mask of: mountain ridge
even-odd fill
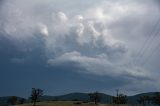
[[[76,93],[72,93],[56,96],[51,96],[45,95],[40,98],[40,100],[56,101],[58,100],[61,101],[72,101],[76,100],[83,101],[89,101],[90,99],[88,95],[90,93],[86,93],[74,92]],[[130,104],[138,104],[137,100],[142,96],[152,96],[157,92],[146,92],[144,93],[136,94],[132,96],[127,96],[128,102]],[[112,103],[112,98],[116,96],[109,95],[104,93],[99,93],[101,98],[101,103]]]
[[[86,102],[90,101],[89,93],[73,92],[74,93],[70,93],[62,95],[53,96],[49,95],[45,95],[39,98],[40,101],[82,101]],[[128,102],[128,104],[138,104],[137,100],[142,96],[152,96],[157,92],[144,92],[146,93],[142,93],[131,96],[127,96]],[[101,98],[101,101],[99,102],[104,103],[112,103],[112,99],[114,96],[103,93],[99,93]],[[0,103],[6,103],[11,96],[2,96],[4,97],[0,97]],[[25,102],[29,102],[31,100],[23,98],[27,101]],[[21,98],[23,97],[19,97],[17,96],[15,97]]]

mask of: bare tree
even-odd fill
[[[36,106],[36,103],[39,97],[43,95],[43,90],[34,88],[32,88],[31,99],[34,104],[32,105],[35,106]]]

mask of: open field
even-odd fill
[[[39,102],[35,105],[38,106],[118,106],[116,105],[103,104],[99,104],[95,105],[94,103],[83,103],[79,102],[65,101],[52,101],[50,102]],[[19,106],[32,106],[34,105],[30,103],[28,104],[16,105]],[[122,106],[131,106],[129,105],[119,105]],[[80,103],[81,104],[76,104],[76,103]]]
[[[65,101],[53,101],[47,102],[49,101],[45,102],[37,102],[36,106],[108,106],[110,105],[100,104],[96,105],[93,103],[85,103],[79,102]],[[16,105],[17,106],[33,106],[33,104],[29,103],[28,104]]]
[[[96,106],[92,104],[94,103],[82,103],[78,102],[64,101],[52,101],[50,102],[38,102],[37,101],[36,106]],[[33,106],[33,104],[29,103],[30,104],[17,105],[20,106]],[[81,104],[76,104],[76,103],[80,103]]]
[[[36,103],[36,106],[96,106],[96,105],[93,104],[93,103],[81,103],[81,102],[71,102],[71,101],[51,101],[51,102],[38,102]],[[33,106],[33,104],[29,103],[29,104],[22,104],[22,105],[18,105],[18,106]],[[76,104],[76,103],[80,103],[80,104]],[[97,106],[98,106],[98,105]]]

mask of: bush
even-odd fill
[[[75,104],[79,105],[83,103],[81,102],[75,102],[74,104]]]

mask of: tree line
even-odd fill
[[[140,96],[138,100],[136,101],[143,106],[150,106],[152,104],[158,106],[160,106],[160,93],[158,92],[157,91],[154,95],[150,96]]]
[[[160,93],[158,92],[157,91],[154,95],[150,96],[140,96],[138,100],[137,99],[137,103],[141,105],[142,106],[150,106],[151,104],[153,105],[160,106]],[[40,101],[39,99],[42,95],[43,97],[43,90],[42,90],[38,88],[32,88],[31,95],[29,98],[33,104],[33,106],[36,106],[36,103]],[[111,99],[111,103],[114,104],[126,104],[128,103],[128,99],[127,95],[121,94],[117,94],[116,98],[115,96],[112,96]],[[102,93],[99,93],[97,90],[96,92],[90,93],[88,95],[90,99],[89,103],[90,102],[94,102],[92,103],[97,104],[101,102],[102,98]],[[21,98],[20,100],[19,98],[15,96],[11,96],[8,100],[8,103],[12,105],[19,104],[23,104],[25,101],[25,99]]]

